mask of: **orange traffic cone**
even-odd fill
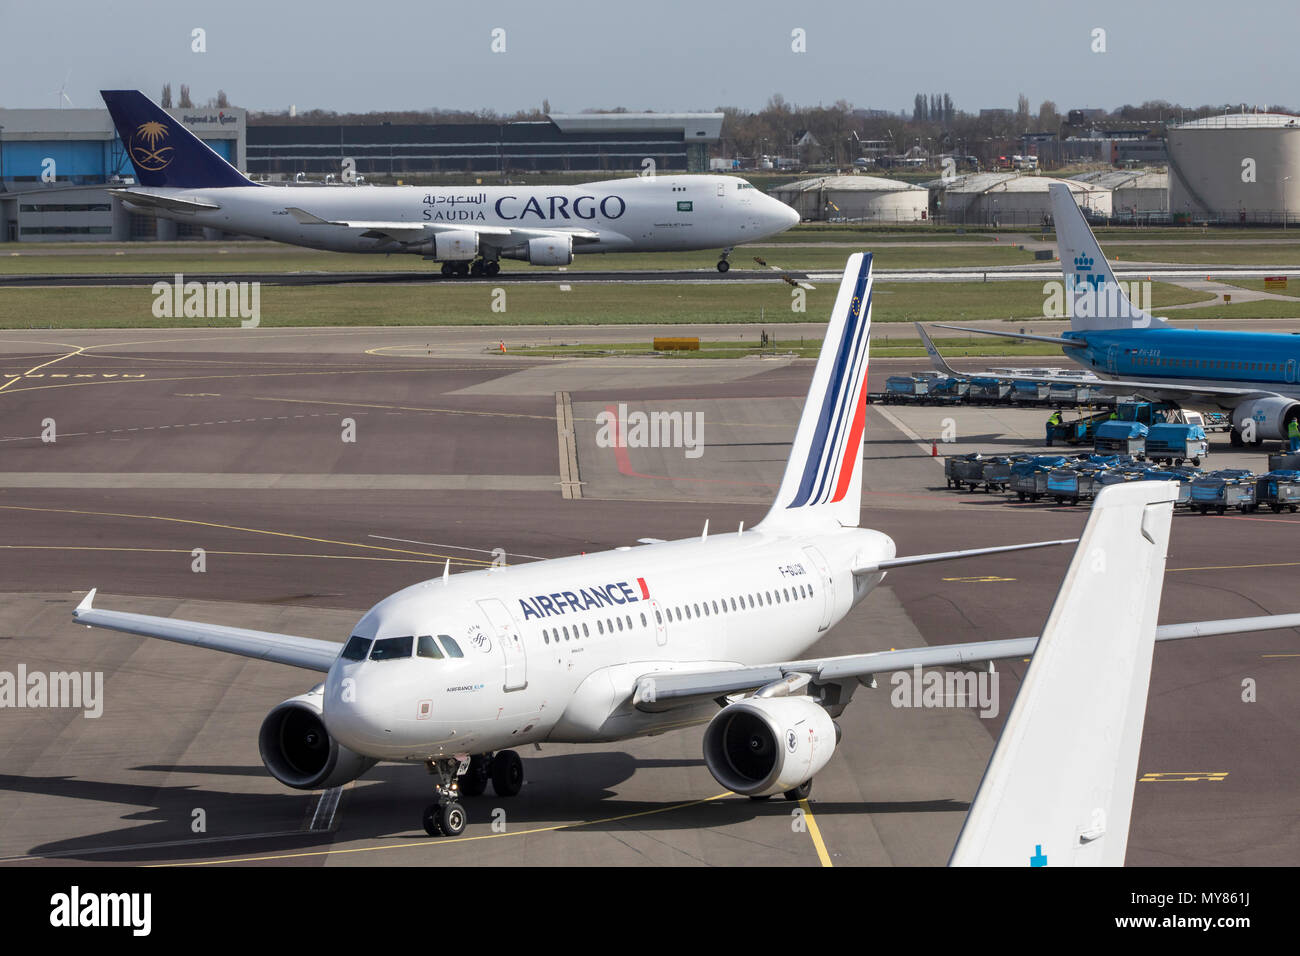
[[[932,440],[932,448],[931,453],[932,457],[938,457],[937,446],[937,442]]]
[[[499,341],[499,348],[502,354],[507,352],[506,346],[505,346],[503,341]]]

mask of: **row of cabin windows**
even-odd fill
[[[666,617],[668,622],[686,620],[728,613],[728,601],[732,612],[807,599],[813,597],[814,591],[812,584],[799,584],[791,587],[728,598],[705,600],[701,603],[688,604],[655,612],[656,624],[663,626]],[[544,644],[590,637],[591,632],[587,622],[542,629]],[[629,632],[634,626],[631,615],[623,617],[595,621],[598,635],[613,634],[624,630],[624,619]],[[640,615],[641,628],[649,627],[646,615],[643,611]]]
[[[369,659],[373,661],[390,660],[411,657],[414,643],[416,656],[434,659],[453,658],[463,658],[463,652],[458,643],[449,635],[438,635],[436,641],[433,635],[403,636],[374,640],[354,635],[349,640],[341,653],[342,658],[355,661]]]
[[[1191,368],[1225,370],[1278,372],[1282,371],[1282,363],[1270,363],[1193,359],[1162,359],[1139,357],[1134,360],[1134,364],[1141,366]]]

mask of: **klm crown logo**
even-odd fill
[[[1085,254],[1075,257],[1074,262],[1075,270],[1083,272],[1091,272],[1095,260],[1091,257]]]
[[[169,165],[173,158],[174,147],[167,145],[168,129],[163,123],[150,120],[137,127],[131,138],[130,151],[133,161],[142,169],[149,171],[159,171]]]

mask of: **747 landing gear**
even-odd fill
[[[724,273],[728,271],[730,266],[728,260],[729,256],[733,250],[733,247],[727,247],[721,252],[719,261],[717,264],[717,269],[720,273]]]
[[[426,769],[439,777],[439,782],[435,785],[436,801],[425,808],[422,821],[425,831],[431,836],[459,836],[465,829],[467,822],[465,810],[457,800],[459,793],[457,774],[462,762],[468,759],[467,755],[459,755],[455,757],[425,761]]]

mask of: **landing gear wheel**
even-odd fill
[[[1230,441],[1231,447],[1241,447],[1245,444],[1241,433],[1239,429],[1232,427],[1230,433]]]
[[[807,799],[811,791],[813,782],[810,778],[809,780],[800,785],[784,792],[783,797],[789,801],[795,801]]]
[[[435,837],[443,835],[440,818],[441,810],[440,806],[435,803],[425,807],[423,814],[423,826],[427,834]]]
[[[470,274],[470,264],[467,262],[458,262],[454,264],[455,274],[459,277],[464,277]]]
[[[718,262],[716,268],[719,273],[726,273],[730,268],[728,260],[723,259]]]
[[[481,260],[477,260],[470,265],[470,276],[479,277],[484,274],[484,264]]]
[[[489,779],[490,772],[489,768],[490,760],[489,755],[479,754],[472,757],[467,771],[459,777],[458,785],[460,794],[465,797],[478,797],[485,792]]]
[[[494,260],[493,261],[489,261],[484,264],[484,274],[489,277],[494,277],[500,273],[500,263]]]
[[[522,761],[517,753],[511,750],[507,750],[496,753],[491,762],[491,777],[494,790],[498,796],[507,797],[513,796],[518,794],[522,786],[524,775]]]
[[[441,265],[441,274],[445,277],[451,277],[454,271],[453,264],[449,262],[443,262]]]
[[[467,823],[467,816],[463,807],[458,802],[451,802],[438,808],[438,823],[443,834],[450,837],[458,836],[465,831]]]

